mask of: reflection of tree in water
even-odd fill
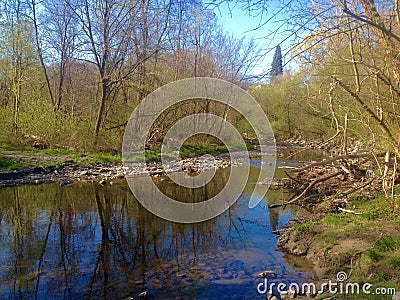
[[[183,281],[189,282],[193,285],[195,279],[207,280],[206,263],[211,249],[215,249],[227,243],[226,236],[213,230],[214,225],[212,221],[191,225],[173,224],[156,217],[145,210],[136,202],[126,197],[116,203],[111,204],[116,197],[110,198],[103,188],[96,190],[95,194],[97,206],[100,218],[102,233],[102,243],[87,296],[95,296],[100,291],[95,285],[102,285],[104,289],[111,283],[107,281],[110,273],[109,265],[113,265],[113,269],[117,269],[119,274],[118,285],[125,285],[125,289],[131,290],[140,289],[137,291],[146,290],[149,286],[157,288],[170,288]],[[197,199],[198,195],[190,194]],[[103,278],[103,283],[98,279]],[[108,291],[104,290],[104,295]]]
[[[0,295],[7,295],[12,298],[23,296],[31,298],[72,298],[84,295],[89,298],[112,297],[113,293],[125,291],[131,295],[146,289],[176,289],[176,285],[189,286],[193,289],[199,284],[207,284],[212,269],[222,264],[224,248],[241,246],[233,244],[231,229],[237,236],[241,236],[241,228],[233,213],[233,207],[228,213],[230,222],[225,226],[216,226],[217,219],[196,224],[178,224],[165,221],[153,215],[143,208],[132,197],[130,190],[124,185],[102,187],[95,185],[83,184],[78,187],[61,187],[57,185],[27,186],[8,188],[0,190],[0,222],[2,255],[0,261],[2,267],[14,262],[7,272],[0,269]],[[218,186],[210,185],[207,193],[214,194]]]
[[[277,230],[279,225],[279,213],[274,209],[269,209],[269,216],[271,228],[272,232],[273,231]]]
[[[174,298],[185,295],[195,298],[199,290],[204,290],[216,281],[231,279],[241,283],[250,278],[254,284],[253,273],[263,267],[260,263],[260,254],[268,262],[280,263],[266,245],[268,221],[257,216],[252,219],[241,218],[241,210],[244,205],[247,212],[247,200],[241,204],[237,203],[219,218],[196,224],[180,224],[167,222],[149,213],[135,200],[126,184],[117,183],[113,186],[101,186],[97,184],[76,183],[71,187],[61,187],[57,185],[25,186],[0,189],[0,236],[1,248],[0,265],[8,268],[0,267],[0,297],[15,298],[19,297],[38,298],[109,298],[131,296],[146,290],[162,298]],[[227,173],[219,172],[214,181],[204,188],[182,191],[169,184],[166,180],[161,182],[166,193],[180,196],[183,201],[201,201],[218,193],[227,180]],[[273,229],[278,225],[278,211],[270,211],[270,223]],[[252,229],[262,233],[252,240]],[[252,191],[254,184],[246,188],[246,195]],[[241,277],[233,277],[242,271]],[[269,201],[273,201],[274,197],[268,197]],[[253,251],[259,251],[256,256]]]

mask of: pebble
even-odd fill
[[[294,291],[290,290],[287,293],[283,294],[283,293],[280,295],[282,299],[292,299],[296,298],[296,293]]]
[[[270,270],[265,270],[267,271],[264,271],[258,274],[258,277],[263,278],[271,278],[275,276],[275,275],[274,271]]]
[[[143,291],[145,292],[142,292],[139,294],[138,295],[139,298],[144,298],[148,296],[148,292],[147,291]]]
[[[84,170],[80,172],[80,176],[91,175],[90,171],[88,170]]]

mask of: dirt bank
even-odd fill
[[[325,163],[315,163],[309,166],[287,172],[290,179],[285,182],[285,186],[293,191],[294,195],[292,199],[281,204],[284,205],[290,202],[305,207],[313,213],[310,217],[293,221],[280,232],[278,246],[281,251],[301,257],[305,257],[315,263],[314,270],[317,278],[322,281],[336,278],[337,273],[341,271],[347,274],[349,282],[368,282],[377,287],[395,287],[400,292],[400,202],[397,195],[400,190],[398,174],[388,171],[385,176],[376,172],[377,164],[366,155],[357,155],[338,159],[334,159]],[[385,296],[381,298],[376,295],[365,296],[366,299],[392,299],[392,296]],[[386,186],[385,193],[382,187],[384,179]]]

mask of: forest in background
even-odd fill
[[[294,71],[270,72],[268,82],[251,77],[251,72],[266,48],[262,41],[238,39],[224,31],[214,10],[218,3],[212,2],[173,0],[84,0],[1,0],[0,5],[0,126],[0,142],[7,145],[20,145],[64,149],[70,151],[120,151],[125,124],[138,102],[155,89],[169,82],[188,77],[204,76],[224,79],[247,89],[266,111],[277,138],[284,139],[295,136],[310,140],[333,141],[342,145],[345,152],[348,136],[365,140],[370,150],[388,150],[399,154],[399,71],[400,15],[398,1],[351,0],[285,1],[235,1],[248,15],[264,15],[266,23],[257,30],[266,30],[266,35],[284,37],[273,45],[285,44],[283,65],[294,60],[296,67]],[[202,100],[171,108],[154,126],[154,140],[159,139],[168,128],[168,120],[198,112],[215,113],[232,122],[245,136],[251,132],[246,123],[236,112],[212,101]],[[268,23],[280,21],[284,24],[270,33],[265,29]]]
[[[1,142],[16,144],[31,143],[33,138],[47,147],[73,150],[119,150],[126,121],[139,101],[155,89],[169,82],[188,77],[205,76],[220,78],[244,85],[246,75],[256,62],[257,50],[254,41],[235,38],[224,31],[213,12],[198,1],[123,1],[119,0],[99,1],[73,1],[69,0],[41,1],[8,0],[0,2],[0,94]]]

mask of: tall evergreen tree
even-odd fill
[[[271,80],[272,80],[278,76],[282,74],[283,74],[283,70],[282,57],[280,45],[278,45],[275,50],[275,52],[271,66],[271,74],[270,72]]]

